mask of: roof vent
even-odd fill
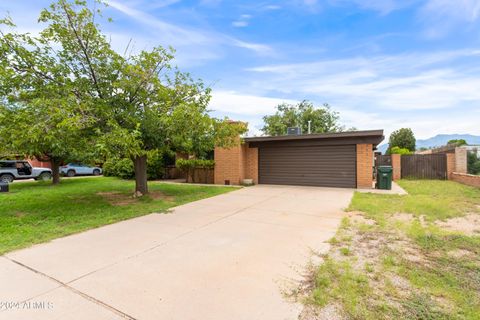
[[[287,130],[287,135],[301,135],[301,128],[299,127],[288,127]]]

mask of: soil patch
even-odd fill
[[[396,213],[391,217],[395,220],[402,222],[412,222],[414,219],[414,215],[409,213]]]
[[[309,306],[305,307],[299,317],[300,320],[344,320],[345,318],[340,311],[341,309],[340,307],[334,304],[330,304],[320,309]]]
[[[119,192],[98,192],[97,194],[101,196],[111,204],[115,206],[126,206],[139,202],[140,198],[135,197],[131,194],[127,194]],[[154,200],[162,200],[170,202],[174,202],[174,197],[166,195],[160,191],[151,191],[148,195],[144,196]]]
[[[24,212],[20,211],[16,211],[15,214],[15,216],[20,218],[21,217],[25,216],[27,214]]]
[[[467,235],[480,235],[480,214],[473,213],[460,217],[452,218],[445,221],[440,221],[436,222],[437,225],[448,230],[453,231],[461,232]]]
[[[376,221],[372,219],[369,219],[364,216],[362,212],[354,211],[348,213],[348,217],[351,222],[354,223],[370,225],[372,226],[376,224]]]
[[[167,195],[160,191],[151,191],[147,196],[154,200],[158,200],[160,199],[168,202],[172,202],[176,199],[175,198],[174,196]]]
[[[132,204],[138,201],[138,199],[133,197],[133,196],[134,195],[117,192],[98,192],[97,194],[101,196],[111,204],[115,206],[124,206]]]

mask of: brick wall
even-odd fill
[[[47,168],[51,168],[51,163],[48,161],[40,161],[34,158],[35,159],[26,159],[31,165],[33,167]]]
[[[447,179],[449,179],[449,181],[452,177],[452,173],[455,172],[456,163],[455,158],[456,160],[456,156],[455,153],[448,153],[446,154],[447,160]]]
[[[248,144],[244,144],[227,149],[223,148],[215,148],[214,154],[215,160],[214,178],[215,184],[225,184],[225,180],[229,180],[230,184],[237,185],[242,183],[243,179],[253,179],[254,183],[258,183],[258,148],[249,148]]]
[[[462,173],[467,173],[467,149],[463,147],[458,147],[456,148],[455,149],[455,172]]]
[[[249,179],[253,179],[254,184],[258,184],[258,148],[251,148],[247,147],[247,157],[245,172],[245,178]]]
[[[401,155],[399,154],[392,154],[391,156],[393,172],[393,176],[392,178],[394,181],[397,180],[401,179]]]
[[[216,147],[214,151],[215,166],[214,171],[214,178],[215,184],[225,184],[225,180],[229,180],[231,184],[240,184],[241,175],[240,171],[243,166],[241,163],[243,159],[242,155],[242,147],[243,146],[239,145],[231,148],[222,148]]]
[[[453,172],[451,175],[451,180],[464,184],[480,188],[480,176],[467,174],[463,173]]]
[[[372,188],[373,184],[373,164],[374,166],[373,157],[373,148],[372,144],[357,144],[357,188]]]

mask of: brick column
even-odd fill
[[[214,151],[215,166],[214,169],[214,183],[223,185],[229,182],[229,184],[236,185],[240,184],[241,178],[241,170],[243,170],[242,146],[238,145],[231,148],[222,148],[216,147]]]
[[[243,179],[253,179],[254,183],[258,183],[258,148],[249,148],[248,144],[246,143],[230,148],[222,148],[216,147],[214,151],[215,166],[214,173],[214,184],[225,184],[227,180],[233,185],[238,185],[242,183]]]
[[[455,153],[448,153],[446,154],[447,160],[447,179],[452,179],[452,173],[455,172],[456,163],[455,159],[456,157]]]
[[[393,181],[401,179],[401,155],[399,154],[392,154],[391,156],[391,160],[393,171]]]
[[[373,167],[374,163],[373,152],[373,148],[372,144],[356,144],[357,154],[357,188],[369,188],[369,189],[373,188]]]
[[[254,184],[258,184],[258,148],[249,148],[247,145],[247,158],[245,172],[245,178],[248,179],[253,179]]]
[[[466,174],[467,172],[467,149],[463,147],[458,147],[456,148],[455,149],[455,172],[459,173],[463,173]]]

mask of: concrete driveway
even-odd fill
[[[281,292],[292,286],[292,282],[301,278],[300,274],[311,258],[313,252],[324,252],[328,250],[327,240],[333,236],[343,216],[342,209],[348,206],[354,190],[308,187],[272,186],[260,185],[176,207],[170,214],[153,214],[114,224],[0,256],[0,319],[156,319],[205,320],[224,319],[267,320],[296,319],[302,307],[286,300]]]

